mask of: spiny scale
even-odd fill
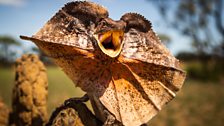
[[[53,58],[56,64],[61,67],[66,74],[72,79],[75,84],[88,94],[92,103],[96,103],[93,107],[97,116],[101,121],[105,121],[104,112],[99,105],[102,105],[119,121],[124,125],[132,126],[139,125],[146,123],[161,110],[163,106],[174,98],[177,92],[182,87],[185,77],[185,72],[182,71],[180,67],[179,62],[160,41],[151,28],[151,23],[142,16],[134,13],[129,13],[122,16],[121,20],[126,22],[126,28],[124,32],[123,45],[121,52],[116,58],[106,57],[99,48],[96,41],[93,36],[98,21],[104,18],[108,18],[108,13],[106,9],[92,2],[73,2],[69,3],[46,23],[43,28],[32,37],[21,36],[22,39],[31,40],[47,55]]]

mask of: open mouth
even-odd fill
[[[111,33],[111,36],[110,36],[100,43],[102,44],[104,48],[108,50],[108,49],[115,50],[116,50],[115,44],[113,43],[112,38],[113,37]],[[102,36],[102,35],[101,34],[101,36]],[[100,37],[99,36],[99,38],[100,38]]]
[[[115,57],[118,56],[121,51],[122,46],[123,34],[124,34],[123,31],[117,30],[115,31],[109,31],[95,35],[96,40],[97,38],[98,44],[102,52],[111,57]]]

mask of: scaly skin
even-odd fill
[[[72,79],[74,83],[87,93],[91,101],[97,117],[101,119],[105,123],[107,115],[104,111],[105,109],[119,121],[124,125],[132,126],[139,125],[146,123],[161,110],[163,106],[174,98],[177,92],[182,86],[186,75],[184,71],[182,71],[178,61],[160,41],[153,31],[150,22],[141,15],[134,13],[128,13],[122,16],[120,20],[116,21],[109,18],[107,10],[101,6],[91,2],[72,2],[67,4],[47,22],[41,30],[31,37],[22,36],[21,38],[32,41],[47,55],[53,58],[56,64],[61,67],[66,74]],[[118,30],[122,31],[123,35],[118,34],[119,38],[112,36],[111,40],[116,41],[113,46],[107,44],[104,51],[100,46],[99,42],[103,43],[105,41],[93,36],[103,35],[104,37],[108,38],[107,33],[112,32]],[[114,48],[115,46],[122,48],[118,51],[118,55],[114,55],[112,50],[108,51],[106,48]]]

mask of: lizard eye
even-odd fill
[[[107,23],[103,18],[100,22],[100,25],[105,26],[107,25]]]

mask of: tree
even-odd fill
[[[165,21],[169,23],[171,27],[182,33],[184,35],[189,36],[192,40],[192,46],[196,49],[196,53],[199,54],[204,54],[224,56],[224,28],[223,19],[224,11],[223,7],[224,1],[222,0],[178,0],[168,1],[162,0],[156,1],[148,0],[155,4],[159,10],[160,13],[165,20]],[[168,18],[169,14],[170,11],[173,16],[173,18]]]
[[[1,61],[5,62],[6,63],[10,61],[11,58],[12,60],[13,54],[14,56],[16,52],[11,50],[10,49],[11,46],[19,46],[21,45],[17,40],[10,36],[0,36],[0,48],[1,46],[0,57]]]
[[[31,48],[31,51],[37,54],[38,54],[39,57],[41,61],[45,63],[46,64],[51,65],[55,64],[48,58],[50,57],[48,57],[41,51],[35,46]]]

